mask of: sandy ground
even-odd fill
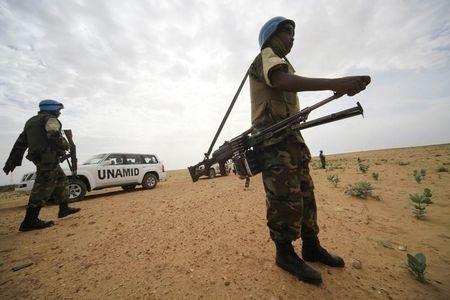
[[[154,190],[124,192],[119,189],[111,189],[90,194],[85,200],[74,205],[82,208],[81,213],[62,219],[56,219],[57,206],[43,208],[41,218],[55,220],[56,225],[46,230],[18,233],[17,229],[24,215],[25,196],[11,192],[2,194],[0,201],[0,298],[72,299],[127,299],[134,298],[157,299],[299,299],[303,298],[322,299],[450,299],[450,177],[448,172],[436,172],[439,166],[450,168],[450,144],[445,145],[364,152],[328,156],[328,162],[338,168],[333,170],[313,169],[312,173],[315,184],[322,244],[345,259],[347,266],[343,269],[335,269],[315,263],[311,265],[322,273],[324,283],[319,287],[303,283],[274,265],[274,247],[269,238],[266,225],[264,192],[260,176],[253,178],[249,189],[244,190],[244,182],[233,175],[192,183],[186,170],[169,172],[168,180],[160,183]],[[434,204],[428,206],[425,220],[418,220],[413,217],[408,194],[422,192],[426,186],[432,190]],[[406,265],[406,253],[414,254],[420,252],[426,255],[428,265],[425,284],[418,282],[408,271]],[[363,200],[344,194],[346,186],[361,180],[371,182],[375,188],[374,193],[377,197]],[[424,168],[428,173],[420,184],[413,179],[413,170]],[[370,166],[367,175],[357,171],[357,156]],[[342,179],[336,188],[326,178],[331,174],[336,174]],[[26,263],[34,264],[15,273],[11,268]],[[379,181],[372,179],[372,172],[379,172]],[[353,261],[361,261],[361,269],[352,266]],[[297,241],[294,245],[298,251],[301,245]]]

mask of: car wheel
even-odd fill
[[[142,183],[143,190],[144,189],[151,189],[155,188],[157,184],[157,180],[156,176],[150,173],[147,173],[144,177]]]
[[[215,177],[216,173],[214,169],[215,168],[210,168],[209,170],[208,177],[211,179]]]
[[[123,190],[128,191],[134,190],[136,188],[136,184],[133,184],[129,185],[125,185],[121,186]]]
[[[73,180],[69,180],[69,187],[68,185],[69,193],[69,201],[71,202],[78,201],[84,198],[86,194],[87,190],[86,184],[81,180],[80,179],[77,179]]]

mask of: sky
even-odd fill
[[[51,98],[63,102],[65,107],[60,118],[64,129],[72,129],[80,162],[97,153],[116,152],[153,153],[158,155],[168,170],[185,168],[201,161],[248,67],[259,51],[258,36],[261,26],[270,18],[280,15],[296,21],[295,45],[288,57],[299,76],[333,78],[354,75],[371,75],[372,83],[365,91],[353,97],[343,97],[313,112],[310,119],[353,107],[358,100],[364,108],[364,118],[357,117],[305,130],[303,134],[311,152],[316,156],[321,148],[325,154],[446,143],[450,143],[450,1],[350,0],[329,1],[308,0],[254,1],[139,1],[61,0],[46,1],[32,0],[9,1],[0,0],[0,164],[2,168],[26,120],[37,113],[39,100]],[[215,148],[250,128],[250,95],[247,81],[216,144]],[[34,166],[24,158],[23,164],[10,175],[0,174],[0,185],[17,183],[25,172],[34,171]],[[301,106],[306,107],[331,95],[331,91],[299,93]]]

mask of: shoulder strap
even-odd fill
[[[216,133],[210,146],[208,150],[204,155],[205,155],[205,159],[208,159],[210,154],[221,131],[222,130],[225,123],[240,93],[242,88],[245,83],[249,73],[249,69],[248,69],[245,74],[239,86],[225,115]]]

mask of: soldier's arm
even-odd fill
[[[49,118],[45,126],[47,137],[50,143],[56,147],[57,149],[64,150],[68,150],[70,146],[66,139],[62,136],[61,131],[61,123],[55,118]]]
[[[352,76],[332,79],[318,78],[310,78],[287,73],[281,69],[275,69],[270,74],[270,79],[274,88],[285,91],[292,92],[312,91],[331,90],[335,92],[352,96],[365,89],[365,88],[370,82],[370,76]]]

